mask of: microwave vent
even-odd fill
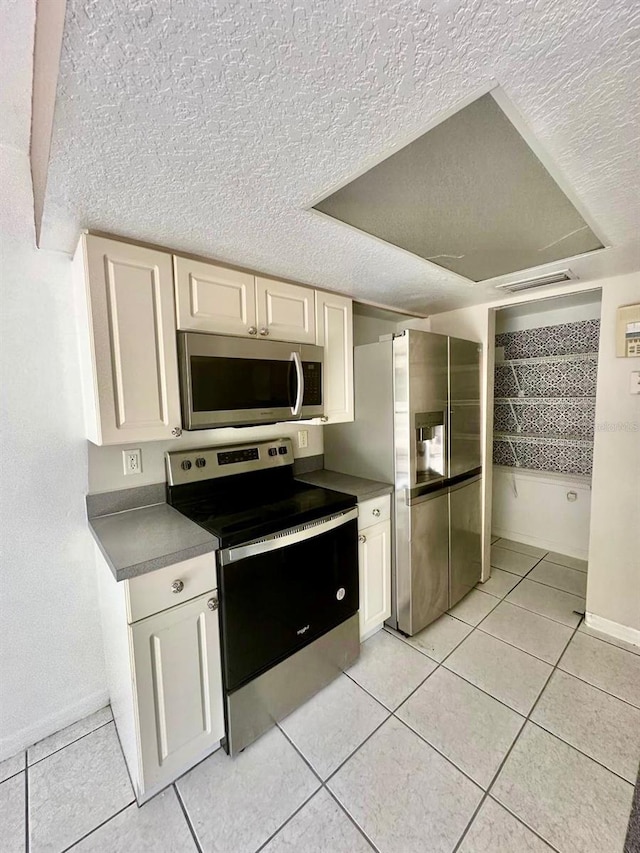
[[[497,290],[509,292],[518,292],[538,288],[569,281],[576,280],[578,277],[569,269],[564,269],[538,277],[529,279],[495,285]]]

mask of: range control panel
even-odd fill
[[[291,439],[281,438],[263,442],[219,447],[198,448],[168,452],[165,457],[168,485],[178,485],[212,479],[238,473],[244,473],[293,464],[293,448]]]

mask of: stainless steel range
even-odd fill
[[[219,538],[217,561],[227,752],[235,754],[349,667],[359,656],[357,525],[357,510],[355,497],[296,481],[293,476],[293,452],[289,438],[270,441],[167,453],[168,503]]]

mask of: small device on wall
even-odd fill
[[[616,357],[640,357],[640,304],[619,307],[617,310],[616,333]]]

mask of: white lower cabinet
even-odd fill
[[[196,759],[222,739],[224,732],[217,598],[212,590],[200,597],[149,617],[131,626],[131,632],[140,732],[143,784],[145,790],[170,782]]]
[[[219,746],[225,732],[217,599],[214,553],[207,554],[121,582],[116,582],[100,551],[98,555],[98,585],[109,694],[115,722],[138,802],[143,803]],[[202,583],[207,571],[210,589]],[[171,606],[166,605],[170,594]]]
[[[360,632],[361,641],[374,634],[391,614],[391,523],[387,515],[387,519],[359,529],[359,550]],[[387,495],[384,499],[388,504],[390,499]]]

